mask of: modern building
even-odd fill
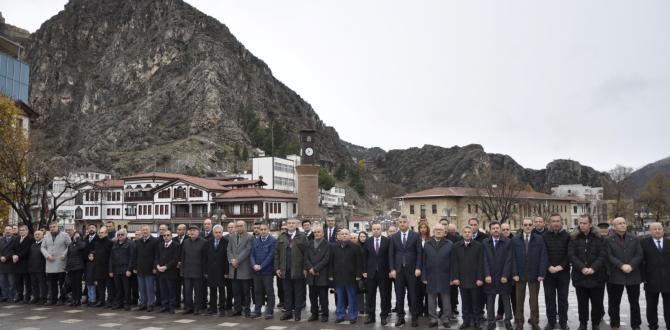
[[[489,220],[483,208],[479,190],[475,188],[457,187],[437,187],[417,192],[411,193],[395,198],[398,202],[402,214],[407,216],[410,221],[410,225],[416,228],[420,219],[426,219],[431,227],[442,219],[446,219],[455,224],[460,228],[466,225],[469,218],[479,218],[481,229],[488,229]],[[565,198],[537,192],[520,191],[511,207],[512,215],[508,221],[513,229],[520,228],[522,218],[537,216],[547,217],[552,213],[559,213],[564,221],[564,225],[568,226],[568,221],[571,217],[571,207],[572,198]]]
[[[294,155],[289,155],[286,159],[278,157],[260,157],[252,158],[252,179],[261,179],[267,183],[267,189],[277,190],[292,193],[297,193],[297,181],[296,166],[300,164],[300,156]]]
[[[57,204],[56,215],[60,226],[74,225],[75,215],[77,208],[77,199],[79,190],[88,186],[92,186],[96,182],[101,182],[111,180],[111,174],[94,171],[73,172],[65,177],[55,177],[47,193],[48,205],[52,210]]]
[[[320,194],[321,196],[320,200],[322,206],[328,208],[336,206],[345,206],[348,204],[344,200],[346,196],[346,192],[344,188],[334,186],[329,190],[321,190]]]

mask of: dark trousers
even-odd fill
[[[111,301],[114,297],[112,292],[108,290],[110,286],[107,282],[112,282],[113,284],[113,280],[109,281],[107,277],[103,279],[99,279],[95,281],[96,283],[96,301],[99,303],[104,304],[107,300]],[[106,294],[108,295],[106,300]]]
[[[215,281],[208,281],[209,289],[209,312],[213,313],[218,312],[222,312],[224,311],[226,295],[225,290],[225,285],[223,282],[219,285],[216,284]]]
[[[323,317],[328,317],[329,312],[328,309],[329,304],[328,301],[328,286],[320,286],[310,285],[309,288],[310,310],[311,314],[316,315],[320,315]]]
[[[375,317],[376,306],[377,290],[379,290],[379,293],[381,302],[380,306],[381,308],[380,317],[387,317],[391,309],[391,283],[389,278],[378,273],[377,273],[375,277],[370,277],[366,279],[367,291],[367,312],[371,318]]]
[[[479,325],[481,320],[480,309],[481,311],[481,301],[480,303],[481,295],[480,288],[477,287],[473,288],[465,288],[461,287],[460,290],[462,302],[462,310],[463,324],[472,324]]]
[[[115,274],[113,278],[114,288],[114,305],[118,307],[128,307],[131,305],[130,278],[123,274]]]
[[[539,326],[539,302],[538,300],[540,285],[538,281],[521,281],[515,282],[516,298],[515,323],[519,326],[523,326],[524,322],[524,309],[526,294],[526,287],[528,287],[529,293],[530,316],[531,324],[534,326]]]
[[[666,324],[666,330],[670,324],[665,318],[670,317],[670,292],[658,293],[660,292],[652,292],[648,290],[645,290],[645,295],[647,304],[646,313],[647,321],[651,330],[658,329],[658,310],[659,295],[661,295],[663,299],[663,308],[664,320]]]
[[[70,282],[72,302],[78,305],[81,301],[82,293],[82,282],[83,270],[70,270],[67,274]]]
[[[49,299],[53,304],[58,300],[65,301],[66,297],[64,288],[65,276],[65,272],[61,273],[46,273],[49,289],[50,295]]]
[[[587,288],[585,287],[576,286],[575,288],[577,297],[579,321],[581,325],[587,325],[589,318],[589,303],[591,306],[591,320],[594,325],[599,324],[604,311],[604,306],[603,302],[605,289],[604,286],[600,287]]]
[[[183,296],[184,304],[184,309],[194,311],[199,311],[202,304],[202,278],[183,278],[184,290],[184,298]],[[195,301],[193,300],[195,295]]]
[[[428,300],[427,297],[426,286],[422,281],[418,280],[416,282],[417,288],[416,293],[417,291],[417,311],[419,315],[427,315],[428,310],[427,308],[427,304]]]
[[[256,275],[256,273],[253,277],[253,290],[255,307],[254,311],[257,313],[261,313],[261,308],[264,302],[266,303],[265,315],[273,315],[273,311],[275,304],[275,299],[273,283],[274,275]]]
[[[610,327],[620,327],[620,305],[624,289],[626,290],[630,307],[630,324],[633,329],[641,325],[641,315],[639,302],[640,288],[639,284],[626,286],[608,283],[607,288],[609,298],[608,303],[608,312],[610,319]]]
[[[511,290],[509,294],[507,295],[506,299],[510,300],[511,302],[511,309],[513,314],[516,309],[516,292],[515,288],[514,283],[512,283]],[[504,311],[504,302],[502,301],[505,297],[501,295],[499,295],[498,300],[497,316],[502,316],[505,314]]]
[[[413,320],[418,318],[416,287],[416,282],[417,282],[414,269],[404,268],[396,272],[395,286],[396,292],[397,311],[396,312],[399,318],[404,318],[405,314],[404,304],[405,300],[405,290],[407,290],[410,312]]]
[[[495,322],[496,318],[496,314],[494,314],[495,299],[497,295],[499,296],[499,307],[502,307],[504,312],[505,313],[497,315],[504,315],[504,320],[508,322],[512,320],[513,314],[511,306],[511,302],[509,297],[509,293],[499,293],[499,294],[487,294],[487,302],[486,306],[487,310],[487,320],[490,324]]]
[[[284,292],[285,295],[284,300],[284,309],[286,313],[291,313],[300,314],[306,305],[306,284],[305,279],[294,279],[286,278],[281,282],[283,282]]]
[[[242,312],[247,316],[250,312],[250,280],[232,279],[233,297],[234,295],[233,304],[233,310],[235,313]]]
[[[182,302],[183,286],[183,279],[182,277],[178,275],[176,280],[175,281],[175,286],[176,298],[175,305],[178,309],[180,307]]]
[[[32,298],[33,301],[45,302],[47,299],[47,285],[46,274],[42,272],[38,273],[30,273],[31,288]]]
[[[545,301],[546,313],[548,324],[554,325],[558,319],[560,325],[566,325],[568,320],[568,298],[570,278],[569,270],[564,270],[560,272],[552,274],[548,272],[543,282]]]
[[[232,309],[233,303],[233,293],[232,280],[228,279],[224,280],[226,291],[226,303],[224,309],[228,310]]]
[[[31,283],[30,276],[27,272],[25,273],[15,273],[16,281],[16,287],[17,299],[27,301],[31,298]]]
[[[202,291],[201,295],[203,298],[201,302],[201,304],[200,309],[205,310],[207,309],[207,290],[209,286],[207,278],[203,278],[202,281],[201,291]]]
[[[284,300],[284,295],[283,280],[278,277],[274,277],[276,278],[276,282],[278,298],[280,304],[283,304]]]
[[[159,274],[158,279],[160,292],[161,302],[161,306],[163,309],[167,309],[171,311],[174,311],[176,307],[176,303],[178,295],[177,292],[177,280],[174,278],[166,278],[166,276],[160,276]]]
[[[139,283],[137,275],[133,273],[129,279],[130,286],[130,290],[131,304],[134,305],[138,303],[139,301]]]
[[[458,296],[459,290],[458,286],[454,285],[451,285],[450,288],[451,288],[450,293],[451,306],[452,312],[456,312],[458,308],[459,300]],[[456,313],[452,313],[452,315],[454,314]]]

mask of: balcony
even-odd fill
[[[181,211],[177,211],[173,214],[172,218],[179,219],[203,219],[207,217],[212,216],[207,212],[201,212],[197,211],[193,212]]]
[[[153,195],[146,195],[142,196],[125,196],[124,199],[125,202],[141,202],[152,201],[153,199]]]

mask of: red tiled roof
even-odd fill
[[[297,199],[297,195],[269,189],[255,188],[241,188],[237,189],[234,189],[223,193],[219,193],[216,195],[215,200],[220,200],[254,198],[264,198],[287,199]]]
[[[266,186],[267,184],[263,181],[259,179],[241,179],[243,180],[229,181],[224,181],[223,184],[225,186],[251,186],[255,185]]]
[[[99,181],[92,183],[96,186],[100,188],[123,188],[124,186],[124,181],[122,180],[118,180],[107,179]]]
[[[225,190],[229,189],[225,187],[226,183],[221,181],[217,180],[202,178],[180,174],[173,173],[155,172],[150,172],[148,173],[143,173],[125,177],[122,178],[124,181],[142,179],[162,179],[172,181],[180,180],[197,185],[209,190]]]
[[[399,199],[412,199],[438,197],[475,197],[479,196],[477,188],[459,187],[437,187],[404,195],[396,198]],[[530,199],[553,200],[572,200],[572,198],[564,198],[539,192],[520,191],[518,197],[520,199]]]

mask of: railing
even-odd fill
[[[194,219],[192,218],[200,219],[211,216],[210,215],[210,214],[206,212],[190,212],[178,211],[173,214],[174,219],[175,218]]]

